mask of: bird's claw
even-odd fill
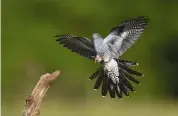
[[[94,61],[96,64],[98,56],[92,56],[93,59],[94,57]],[[99,57],[102,58],[100,59],[104,61],[104,56]]]

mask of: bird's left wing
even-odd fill
[[[90,40],[84,37],[75,36],[71,35],[58,35],[54,37],[57,37],[57,40],[55,40],[61,44],[63,44],[63,46],[69,49],[73,52],[75,52],[81,55],[82,56],[86,57],[90,59],[92,59],[92,56],[96,56],[96,52],[94,46],[93,41]]]
[[[148,22],[148,19],[147,19],[142,16],[143,17],[139,17],[123,21],[121,24],[111,29],[111,31],[109,35],[104,39],[104,43],[108,44],[111,48],[114,51],[111,51],[117,53],[118,56],[120,56],[129,48],[130,48],[141,35],[146,27]]]

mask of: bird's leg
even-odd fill
[[[95,64],[96,62],[101,63],[99,62],[104,61],[104,56],[103,56],[95,55],[97,56],[93,56],[91,57],[95,59],[94,62],[95,60]]]
[[[92,56],[93,59],[94,57],[94,61],[96,64],[97,58],[96,56]]]
[[[104,56],[102,56],[101,59],[104,60]]]

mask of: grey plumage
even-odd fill
[[[91,40],[85,37],[81,37],[70,35],[57,35],[57,41],[65,47],[71,50],[72,51],[77,53],[92,60],[95,58],[98,62],[100,64],[100,68],[89,78],[91,80],[97,78],[97,80],[94,86],[94,89],[98,89],[102,84],[102,90],[101,92],[102,96],[106,96],[108,90],[111,98],[115,98],[115,94],[120,98],[122,98],[124,92],[125,96],[129,96],[129,92],[128,92],[127,88],[131,90],[131,91],[135,91],[134,87],[132,85],[128,80],[132,81],[138,84],[140,83],[138,80],[130,75],[143,76],[141,73],[131,69],[128,67],[138,65],[138,63],[130,61],[121,60],[120,57],[125,51],[133,45],[143,32],[147,25],[148,21],[148,20],[143,17],[137,17],[137,18],[126,20],[122,22],[118,25],[116,27],[112,28],[108,36],[104,39],[103,39],[101,35],[97,33],[93,34],[93,39]]]

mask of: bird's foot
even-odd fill
[[[93,59],[94,57],[94,61],[96,64],[97,58],[96,56],[92,56]]]

